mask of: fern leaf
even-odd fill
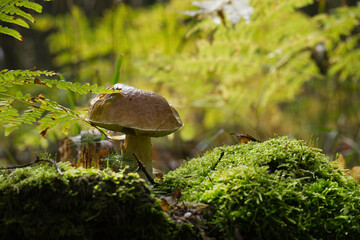
[[[83,84],[69,82],[64,80],[52,79],[44,78],[47,77],[57,77],[60,75],[52,71],[38,70],[39,71],[23,70],[11,70],[5,69],[0,72],[0,86],[3,86],[0,90],[5,87],[9,88],[14,86],[14,85],[35,84],[43,85],[51,88],[54,87],[65,90],[70,90],[77,93],[82,94],[87,94],[88,92],[93,93],[113,93],[115,90],[110,90],[100,86],[96,85],[91,85],[87,83]]]
[[[64,111],[60,111],[58,112],[50,112],[44,117],[38,121],[38,130],[43,131],[47,129],[49,130],[50,129],[61,123],[68,122],[68,121],[73,122],[74,122],[75,119],[77,123],[79,121],[78,117],[74,117],[74,116]]]
[[[13,0],[2,0],[4,1],[0,2],[0,11],[2,11],[3,7],[9,5],[14,5],[15,3],[15,1]]]
[[[76,118],[69,120],[68,120],[61,123],[62,125],[61,130],[64,134],[68,134],[68,131],[70,127],[74,124],[77,124],[79,122],[78,119],[74,119]]]
[[[21,41],[23,41],[23,39],[19,32],[13,29],[7,28],[9,27],[4,27],[0,25],[0,33],[8,35],[13,37]]]
[[[30,21],[30,22],[34,23],[35,21],[34,17],[29,13],[28,13],[22,9],[31,10],[40,13],[42,12],[42,7],[40,4],[26,0],[2,0],[0,3],[0,22],[6,22],[22,26],[22,27],[29,28],[29,25],[24,20]],[[8,35],[13,37],[21,41],[23,40],[21,34],[17,31],[13,29],[8,27],[4,27],[0,25],[0,33]]]
[[[12,132],[17,129],[18,129],[18,126],[14,125],[9,125],[5,127],[5,136],[9,136],[11,132]]]
[[[38,121],[38,125],[37,129],[39,130],[41,135],[46,138],[46,132],[51,129],[58,125],[63,125],[62,130],[66,134],[68,129],[72,124],[80,122],[84,122],[90,125],[86,120],[81,117],[79,112],[72,110],[61,105],[54,101],[47,99],[40,99],[41,103],[40,108],[44,110],[48,111],[46,115]]]
[[[77,93],[82,94],[87,94],[88,92],[93,93],[112,93],[115,91],[104,88],[104,87],[99,86],[95,85],[97,84],[91,85],[90,85],[86,83],[85,84],[75,83],[69,82],[62,80],[44,79],[43,82],[49,87],[56,87],[60,89],[66,90],[70,90]]]
[[[2,8],[3,12],[9,15],[16,15],[24,18],[25,19],[29,20],[30,22],[34,23],[35,21],[34,17],[30,14],[16,7],[12,6],[6,6]]]
[[[34,2],[26,1],[18,1],[14,4],[17,5],[15,6],[22,7],[33,10],[39,13],[43,12],[42,11],[42,7],[41,5]]]
[[[74,117],[78,117],[78,113],[73,110],[72,110],[61,105],[54,101],[49,100],[49,99],[38,98],[35,100],[41,102],[41,106],[40,107],[45,110],[52,112],[57,112],[66,113]]]
[[[81,117],[79,112],[67,108],[54,101],[47,99],[41,94],[37,97],[31,97],[30,93],[24,96],[21,92],[17,92],[15,96],[0,94],[5,96],[0,98],[0,126],[5,127],[5,134],[6,136],[23,125],[24,124],[37,124],[42,136],[46,138],[46,132],[57,125],[65,124],[67,129],[73,123],[81,121],[89,124]],[[31,106],[21,114],[12,106],[14,101],[21,102]]]
[[[37,124],[40,131],[41,136],[46,137],[46,131],[64,122],[63,131],[67,131],[71,124],[80,121],[87,123],[80,115],[80,113],[62,106],[56,102],[45,98],[41,93],[38,97],[33,97],[29,94],[24,95],[20,90],[14,95],[10,95],[6,93],[8,89],[17,85],[31,84],[36,85],[41,85],[49,87],[55,87],[69,91],[73,91],[81,94],[85,94],[89,92],[115,92],[112,90],[108,90],[104,88],[93,85],[67,82],[62,76],[52,71],[13,70],[3,69],[0,73],[0,126],[5,127],[5,134],[6,136],[16,129],[25,124]],[[5,22],[18,25],[29,29],[29,25],[25,20],[35,23],[35,20],[32,15],[24,10],[32,10],[39,13],[42,12],[42,5],[26,0],[0,0],[0,22]],[[0,25],[0,33],[6,34],[22,41],[23,39],[19,32],[11,28]],[[28,105],[28,108],[20,114],[17,109],[12,106],[15,101]],[[52,79],[60,76],[61,79]]]
[[[5,87],[1,86],[0,87],[0,92],[6,92],[7,90]]]
[[[0,13],[0,21],[16,24],[23,27],[28,28],[29,28],[29,26],[23,19],[16,17],[7,15]]]
[[[1,106],[0,109],[0,124],[4,126],[5,126],[14,122],[19,115],[18,111],[10,106]]]
[[[44,110],[38,108],[30,107],[30,108],[26,110],[23,114],[16,117],[11,123],[6,126],[5,135],[7,136],[13,131],[17,129],[24,124],[28,124],[31,125],[37,122],[38,119],[41,118],[44,111]]]

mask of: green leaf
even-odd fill
[[[114,77],[113,78],[112,85],[113,85],[119,82],[120,72],[121,67],[123,60],[124,56],[122,55],[120,55],[119,60],[118,58],[117,65],[115,71]]]
[[[29,25],[23,20],[27,20],[33,23],[36,22],[34,18],[31,14],[26,12],[20,8],[31,10],[41,13],[42,11],[42,7],[40,4],[26,0],[5,0],[7,1],[2,0],[0,4],[0,22],[6,22],[18,25],[29,29]],[[13,37],[21,41],[24,40],[23,39],[19,32],[11,28],[7,27],[0,26],[0,33],[8,35]]]
[[[82,84],[78,83],[74,83],[63,80],[44,78],[45,77],[56,77],[60,76],[60,79],[65,79],[57,73],[50,71],[41,70],[37,71],[25,70],[9,70],[5,69],[0,72],[0,93],[4,87],[9,88],[15,85],[33,84],[42,85],[49,87],[54,87],[68,91],[69,90],[80,94],[95,93],[113,93],[117,91],[107,89],[99,86],[95,84],[91,85],[87,83]]]
[[[10,101],[6,102],[2,101],[3,104],[5,104],[5,106],[1,106],[0,109],[0,126],[5,126],[9,124],[14,124],[14,122],[19,115],[17,110],[11,107],[10,105],[12,101]]]
[[[8,35],[13,37],[21,41],[23,41],[24,40],[18,31],[17,31],[13,29],[7,28],[9,27],[4,27],[0,25],[0,33]]]
[[[5,130],[5,136],[9,136],[11,132],[19,128],[18,127],[17,125],[11,125],[13,126],[6,127]]]
[[[17,17],[5,15],[5,14],[0,13],[0,21],[2,21],[15,24],[19,25],[26,28],[29,28],[29,25],[22,19]]]
[[[13,6],[6,6],[2,9],[4,13],[11,15],[15,15],[23,17],[23,18],[28,20],[33,23],[35,22],[35,21],[34,17],[30,14],[25,12],[18,8]]]
[[[19,98],[23,98],[23,95],[21,91],[17,91],[16,93],[16,97]]]
[[[17,1],[15,5],[20,7],[24,7],[35,11],[39,13],[43,12],[42,11],[42,7],[41,5],[34,2],[28,1]]]
[[[12,0],[2,0],[4,1],[0,2],[0,11],[2,11],[3,7],[9,5],[7,4],[11,5],[14,5],[16,1]]]

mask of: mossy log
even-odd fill
[[[159,201],[154,198],[142,179],[136,174],[110,173],[93,169],[74,168],[65,163],[58,163],[62,169],[63,175],[59,174],[52,165],[41,165],[19,169],[12,172],[2,171],[0,177],[0,239],[175,239],[180,238],[178,232],[185,236],[191,232],[173,222],[160,207]]]

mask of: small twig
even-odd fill
[[[224,151],[222,152],[221,153],[219,159],[217,161],[211,169],[212,171],[215,170],[215,169],[217,166],[219,162],[220,162],[224,155]]]
[[[147,171],[143,164],[139,159],[135,153],[133,153],[133,155],[138,165],[138,168],[134,171],[137,172],[139,170],[141,170],[145,175],[149,182],[153,185],[155,185],[155,181],[153,179]]]
[[[45,161],[49,162],[53,164],[60,175],[63,175],[63,173],[60,168],[58,164],[58,163],[51,159],[43,158],[39,158],[39,156],[37,156],[37,160],[40,161]]]
[[[53,164],[60,175],[63,175],[63,173],[60,168],[58,164],[58,163],[51,159],[43,158],[39,158],[39,156],[36,156],[36,160],[32,162],[26,164],[15,166],[10,167],[0,168],[0,170],[7,170],[11,169],[24,168],[32,165],[39,162],[44,161],[49,162]]]

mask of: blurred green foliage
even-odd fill
[[[290,133],[298,133],[301,126],[290,123],[296,119],[283,116],[283,110],[278,104],[291,105],[299,94],[304,93],[304,83],[319,82],[324,86],[336,84],[358,86],[359,68],[354,67],[360,54],[357,48],[358,33],[352,34],[358,25],[359,7],[344,7],[333,10],[330,14],[321,14],[310,17],[296,9],[305,6],[313,1],[306,1],[251,1],[254,11],[250,23],[240,22],[232,28],[214,24],[209,18],[198,21],[181,14],[181,10],[190,9],[190,1],[172,1],[165,5],[159,4],[146,9],[134,9],[122,4],[104,13],[104,17],[97,19],[87,19],[81,10],[74,5],[70,13],[53,19],[47,17],[42,20],[59,30],[48,38],[51,51],[57,56],[53,59],[62,72],[80,81],[91,80],[99,84],[110,85],[118,57],[125,54],[120,81],[142,88],[153,90],[169,97],[171,103],[177,106],[187,125],[182,132],[184,139],[190,139],[215,127],[248,129],[262,135],[271,135],[275,132]],[[323,43],[328,56],[327,75],[321,75],[313,56],[318,43]],[[318,85],[313,90],[323,94],[329,94],[329,102],[324,102],[310,96],[315,104],[333,104],[332,97],[335,91],[328,89],[320,89]],[[331,114],[339,115],[338,111]]]
[[[249,22],[241,21],[233,26],[227,19],[224,24],[215,24],[211,18],[193,18],[181,13],[186,10],[194,9],[190,0],[178,1],[173,0],[166,3],[158,3],[145,8],[133,8],[120,2],[96,18],[87,16],[83,10],[75,5],[65,14],[40,16],[33,27],[37,30],[51,33],[46,40],[57,70],[73,82],[97,84],[108,87],[114,80],[159,93],[168,99],[178,110],[185,124],[180,133],[183,140],[199,141],[211,136],[221,128],[231,131],[248,133],[263,138],[271,137],[276,133],[280,135],[294,135],[299,138],[320,137],[319,145],[329,152],[344,151],[344,139],[351,140],[355,147],[360,144],[360,117],[358,113],[360,98],[358,93],[360,70],[358,66],[359,52],[359,24],[360,6],[344,6],[311,16],[300,10],[315,1],[309,0],[267,1],[251,0],[253,12]],[[89,98],[74,96],[76,106],[86,106]],[[351,147],[355,154],[357,149]],[[119,70],[120,59],[122,64]]]

